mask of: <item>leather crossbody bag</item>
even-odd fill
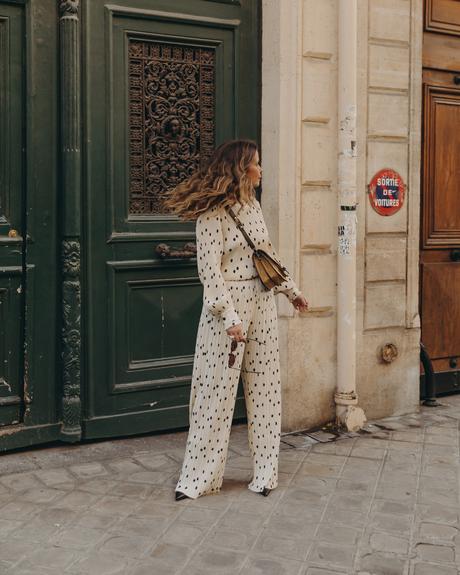
[[[265,251],[256,247],[244,228],[241,222],[230,207],[228,207],[227,211],[244,237],[250,247],[253,251],[252,259],[259,278],[266,290],[270,290],[275,287],[279,286],[289,278],[287,270],[275,259]]]

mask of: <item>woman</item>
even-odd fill
[[[197,337],[189,410],[190,426],[183,466],[176,489],[176,500],[198,497],[221,489],[239,377],[241,372],[247,411],[249,445],[253,460],[253,477],[248,489],[266,495],[277,486],[281,419],[281,400],[277,318],[273,292],[265,289],[258,277],[252,259],[252,251],[227,210],[234,212],[257,247],[274,254],[260,206],[255,196],[255,189],[260,183],[262,173],[256,143],[246,140],[226,142],[217,149],[208,165],[176,188],[165,205],[184,219],[196,219],[197,258],[199,277],[204,287],[203,306]],[[305,311],[309,305],[289,276],[275,291],[284,293],[297,310]]]

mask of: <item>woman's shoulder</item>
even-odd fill
[[[251,202],[251,206],[254,211],[261,214],[262,215],[263,213],[262,208],[259,201],[258,202],[257,198],[253,198]]]
[[[209,208],[205,211],[200,214],[197,219],[197,224],[212,220],[220,219],[222,215],[223,209],[220,205],[216,205]]]

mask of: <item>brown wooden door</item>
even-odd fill
[[[421,244],[420,256],[421,268],[421,300],[422,340],[433,362],[438,392],[452,391],[460,387],[460,177],[460,2],[456,0],[425,0],[425,13],[423,55],[423,105],[424,109]]]

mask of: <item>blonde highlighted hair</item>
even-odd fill
[[[251,181],[247,175],[247,171],[257,151],[257,144],[251,140],[233,140],[220,145],[215,151],[208,163],[171,191],[164,201],[165,208],[185,220],[196,220],[198,216],[216,205],[227,207],[239,202],[243,204],[250,202],[256,195]]]

